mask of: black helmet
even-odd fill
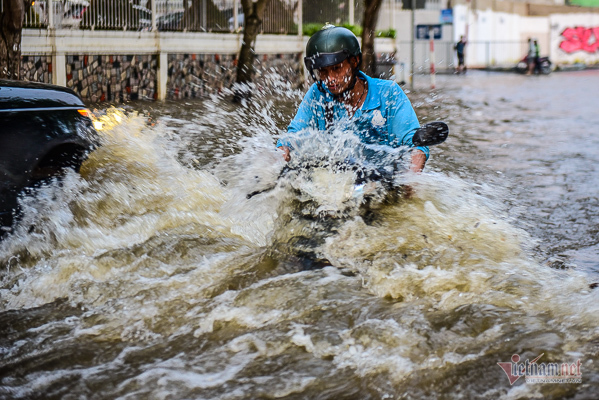
[[[358,39],[350,30],[343,27],[336,27],[327,23],[322,29],[314,34],[309,40],[306,47],[306,55],[304,62],[312,77],[316,79],[314,75],[313,70],[337,64],[352,56],[358,57],[360,64],[362,55]]]

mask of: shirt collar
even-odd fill
[[[380,101],[379,88],[374,79],[365,74],[361,71],[359,71],[358,75],[366,80],[368,86],[368,90],[366,98],[361,108],[363,111],[375,109],[380,107]]]

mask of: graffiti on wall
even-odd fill
[[[572,53],[578,51],[584,51],[590,53],[596,52],[599,48],[599,26],[592,28],[579,27],[571,28],[566,28],[561,35],[565,38],[558,47],[567,53]]]

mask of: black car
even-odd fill
[[[77,171],[87,156],[98,144],[98,137],[85,105],[75,92],[63,87],[36,83],[0,80],[0,219],[0,238],[10,229],[18,212],[18,197],[25,188],[32,187],[63,173],[65,168],[71,168]]]

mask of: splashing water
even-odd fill
[[[22,199],[23,217],[15,232],[0,245],[1,280],[0,398],[84,397],[89,398],[361,398],[439,397],[458,388],[465,397],[508,398],[541,396],[558,397],[580,390],[572,386],[510,385],[497,363],[516,353],[532,358],[541,353],[553,361],[583,358],[585,378],[597,381],[592,365],[599,333],[599,304],[596,291],[589,291],[585,276],[575,270],[555,270],[539,264],[529,252],[534,240],[510,221],[494,189],[442,173],[398,174],[395,182],[415,188],[412,198],[378,202],[369,214],[358,210],[366,205],[358,202],[335,218],[314,218],[301,210],[306,196],[314,196],[329,209],[345,205],[355,174],[336,171],[330,166],[348,157],[363,159],[351,134],[307,135],[295,157],[327,160],[316,174],[279,177],[285,165],[271,135],[277,131],[276,117],[264,106],[254,119],[248,119],[245,108],[229,109],[214,99],[190,118],[162,117],[152,126],[144,116],[109,109],[103,117],[102,144],[82,167],[80,176],[73,172]],[[307,253],[330,260],[331,267],[305,271]],[[275,185],[273,189],[247,200],[247,193]]]

